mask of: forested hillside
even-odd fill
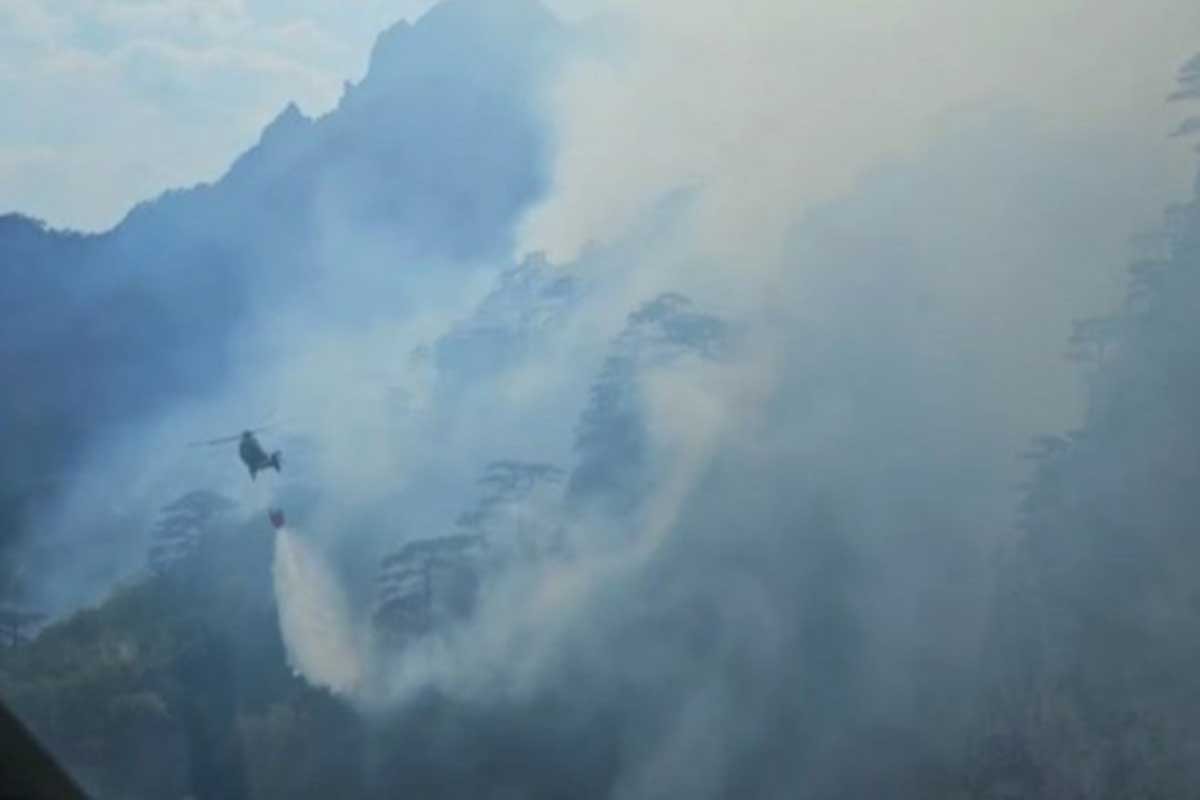
[[[1200,198],[1169,209],[1162,230],[1137,242],[1138,258],[1130,265],[1126,301],[1109,315],[1076,322],[1069,350],[1087,382],[1088,411],[1079,429],[1036,438],[1026,455],[1035,468],[1019,506],[1021,533],[1005,554],[991,633],[984,663],[990,681],[981,705],[983,718],[970,775],[978,797],[1186,797],[1200,784],[1196,761],[1197,682],[1200,546],[1197,536],[1200,476]],[[1182,70],[1178,100],[1200,96],[1200,59]],[[1194,122],[1184,122],[1179,133],[1194,131]]]
[[[318,119],[287,106],[219,180],[146,201],[106,234],[61,232],[15,213],[0,222],[0,695],[90,792],[101,798],[846,798],[1184,798],[1200,787],[1200,586],[1200,184],[1151,232],[1135,236],[1123,302],[1097,310],[1139,211],[1123,189],[1152,185],[1122,140],[988,103],[951,113],[952,124],[817,203],[733,179],[666,186],[629,226],[560,256],[521,249],[532,210],[549,195],[575,197],[553,165],[579,157],[579,131],[558,124],[577,80],[609,109],[626,62],[666,70],[671,108],[704,140],[704,107],[675,108],[677,66],[604,17],[571,27],[532,0],[446,0],[378,37],[366,76]],[[604,118],[582,140],[606,155],[582,180],[616,188],[653,180],[608,151],[625,120]],[[804,141],[759,154],[735,125],[713,147],[759,177],[804,156]],[[655,150],[652,124],[628,161],[671,175],[695,153]],[[238,461],[237,431],[252,428],[283,463],[256,473]],[[1200,56],[1182,67],[1175,108],[1200,98]],[[598,221],[567,207],[566,236]],[[1195,118],[1179,123],[1178,139],[1200,132]],[[1043,430],[1043,420],[1075,419],[1065,431]],[[712,21],[691,16],[683,42]]]

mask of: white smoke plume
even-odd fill
[[[947,4],[933,0],[879,0],[857,3],[705,0],[641,3],[630,0],[558,0],[559,11],[592,21],[602,42],[577,60],[552,95],[559,132],[555,192],[526,220],[524,245],[568,260],[589,242],[611,241],[628,228],[667,190],[698,183],[706,187],[694,243],[703,252],[738,255],[759,263],[777,253],[785,235],[807,208],[848,192],[865,169],[885,157],[912,158],[930,142],[945,114],[983,103],[1015,104],[1046,116],[1063,129],[1084,127],[1122,137],[1152,161],[1159,180],[1174,172],[1173,191],[1187,180],[1186,154],[1161,146],[1173,118],[1162,102],[1177,67],[1192,53],[1200,27],[1200,10],[1184,0],[1155,0],[1151,7],[1126,3],[1022,0],[1014,3]]]

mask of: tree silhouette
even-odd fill
[[[373,618],[376,627],[399,638],[417,637],[427,635],[442,625],[467,618],[474,611],[480,580],[480,562],[485,543],[481,536],[459,535],[430,538],[409,542],[398,551],[382,560],[377,585],[377,603]]]
[[[206,491],[192,491],[160,509],[160,517],[153,534],[153,541],[148,556],[149,567],[158,574],[164,572],[196,551],[202,537],[209,527],[234,507],[233,503],[221,495]]]
[[[30,630],[46,620],[46,615],[41,613],[12,607],[0,608],[0,645],[11,647],[28,642]]]
[[[568,482],[567,496],[574,510],[599,504],[610,517],[617,518],[633,513],[650,487],[648,438],[641,410],[641,379],[647,372],[671,366],[689,357],[712,361],[725,357],[732,336],[728,325],[720,318],[693,310],[690,299],[675,293],[665,293],[646,303],[629,315],[624,329],[614,342],[612,354],[606,359],[576,428],[575,451],[579,458]]]
[[[1195,749],[1195,667],[1200,651],[1195,634],[1200,603],[1194,576],[1200,569],[1200,542],[1197,538],[1200,432],[1200,316],[1200,207],[1197,198],[1167,208],[1161,234],[1139,237],[1123,306],[1114,315],[1076,322],[1071,339],[1077,358],[1090,364],[1085,431],[1037,437],[1025,456],[1033,462],[1033,473],[1020,504],[1021,533],[1009,546],[1001,571],[988,651],[994,663],[973,762],[971,797],[1183,797],[1200,785],[1200,767],[1190,755]],[[1199,55],[1181,68],[1175,101],[1200,99]],[[1181,124],[1178,135],[1200,133],[1200,117]]]
[[[454,524],[461,533],[409,542],[381,561],[377,585],[377,604],[373,619],[378,627],[400,638],[426,635],[445,625],[472,615],[483,575],[485,554],[499,550],[533,560],[551,545],[548,533],[536,524],[537,511],[527,508],[532,498],[541,488],[562,484],[563,471],[552,464],[502,460],[487,464],[478,482],[487,491],[472,509],[460,515]]]
[[[554,515],[539,494],[563,483],[565,472],[553,464],[502,460],[487,465],[478,483],[488,491],[474,507],[458,517],[455,524],[463,532],[484,537],[497,552],[527,559],[535,559],[550,552],[557,546]]]

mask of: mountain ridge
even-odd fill
[[[547,143],[536,111],[542,84],[554,71],[562,29],[535,0],[493,3],[447,0],[413,24],[401,22],[380,34],[365,78],[350,85],[335,110],[316,118],[305,117],[294,103],[286,105],[220,178],[140,202],[112,229],[97,234],[55,229],[20,213],[0,216],[0,333],[0,366],[13,388],[0,401],[0,553],[25,536],[39,508],[51,507],[58,493],[44,489],[52,475],[58,484],[105,432],[157,414],[172,398],[204,399],[230,374],[236,336],[265,299],[275,305],[303,295],[322,274],[338,275],[340,254],[330,251],[330,230],[339,242],[367,239],[382,243],[398,270],[419,260],[442,264],[507,263],[518,216],[548,187]]]

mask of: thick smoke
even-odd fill
[[[340,212],[337,198],[362,198],[353,171],[323,185],[313,292],[285,293],[248,315],[228,380],[207,399],[179,405],[100,452],[67,515],[81,513],[119,475],[130,508],[200,483],[227,491],[257,514],[231,455],[183,466],[163,449],[164,437],[200,438],[277,416],[288,461],[280,496],[310,539],[282,535],[277,580],[285,639],[297,640],[317,615],[344,662],[323,650],[294,656],[329,686],[359,685],[358,707],[382,717],[433,689],[469,708],[506,711],[514,739],[527,732],[529,708],[560,699],[562,720],[605,720],[570,740],[616,754],[606,774],[611,796],[904,796],[896,781],[920,765],[927,794],[955,756],[970,704],[995,551],[1011,532],[1018,452],[1030,434],[1071,425],[1080,411],[1076,381],[1059,352],[1071,318],[1106,307],[1117,293],[1126,244],[1186,184],[1161,98],[1199,32],[1193,4],[1163,0],[1155,12],[1125,4],[1026,3],[962,8],[898,1],[867,5],[799,3],[614,3],[581,25],[578,55],[543,96],[555,135],[549,192],[520,223],[519,258],[414,257],[409,244]],[[369,633],[381,561],[405,546],[448,534],[484,492],[475,480],[496,462],[555,465],[568,477],[491,528],[474,614],[406,647]],[[309,610],[284,602],[292,587],[326,582],[329,601]],[[531,556],[503,539],[518,520],[536,534]]]
[[[661,194],[685,183],[703,182],[707,189],[695,243],[724,254],[771,256],[803,210],[849,191],[863,171],[885,156],[909,157],[923,149],[944,113],[985,103],[1014,103],[1044,115],[1065,130],[1086,128],[1096,135],[1118,136],[1156,167],[1159,178],[1183,184],[1187,163],[1160,145],[1171,120],[1161,101],[1177,66],[1192,54],[1200,13],[1187,2],[1163,0],[1152,15],[1118,2],[1082,5],[1069,0],[961,7],[920,0],[891,0],[862,4],[760,0],[743,5],[711,0],[697,3],[560,0],[565,11],[598,14],[599,45],[571,66],[553,94],[560,134],[554,195],[526,221],[526,245],[568,257],[590,241],[605,241],[632,225]]]

